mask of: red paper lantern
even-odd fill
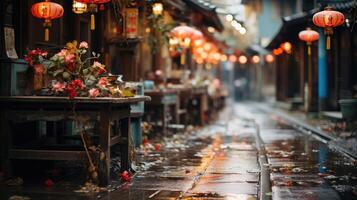
[[[292,45],[290,42],[286,42],[282,43],[280,47],[286,52],[289,53],[291,53]]]
[[[90,29],[93,30],[95,29],[95,19],[94,12],[95,14],[98,10],[98,4],[102,4],[110,2],[110,0],[75,0],[82,3],[84,3],[89,4],[88,8],[91,13],[91,20]]]
[[[345,18],[343,14],[337,11],[333,11],[331,7],[326,7],[324,11],[321,11],[313,15],[313,23],[317,26],[324,28],[325,30],[324,32],[327,37],[326,40],[326,49],[330,49],[330,37],[333,33],[333,29],[334,27],[339,26],[343,24],[345,20]]]
[[[178,44],[182,46],[184,49],[189,48],[192,43],[192,41],[199,40],[201,40],[203,36],[201,32],[191,27],[182,25],[183,26],[178,26],[174,28],[170,31],[171,37],[178,40]],[[180,63],[183,65],[185,64],[185,49],[181,55]]]
[[[240,56],[239,56],[238,60],[240,64],[246,64],[248,60],[248,58],[246,56],[242,55]]]
[[[64,11],[63,7],[59,4],[51,2],[50,2],[47,0],[45,2],[41,2],[33,4],[31,8],[31,12],[33,16],[37,18],[44,19],[45,21],[43,25],[45,29],[45,41],[49,41],[49,29],[52,25],[51,20],[56,19],[63,16]]]
[[[273,50],[273,54],[277,56],[278,55],[282,54],[283,53],[283,49],[279,47],[280,48],[277,48]]]
[[[258,55],[254,55],[254,57],[253,55],[251,59],[252,63],[256,64],[260,62],[260,57]]]
[[[267,54],[265,57],[266,62],[268,63],[272,63],[274,60],[274,56],[270,54]]]
[[[237,57],[234,55],[230,55],[228,59],[229,59],[229,61],[233,63],[237,61]]]
[[[312,29],[308,27],[306,30],[300,32],[299,35],[299,39],[306,42],[308,46],[308,55],[311,55],[311,43],[319,39],[319,33],[315,31],[311,30]]]
[[[184,39],[190,37],[191,37],[191,35],[194,31],[195,29],[192,28],[187,26],[178,26],[174,28],[171,31],[172,36],[175,37],[179,38],[180,39]]]

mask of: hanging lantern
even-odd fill
[[[161,3],[154,3],[152,7],[152,10],[153,14],[157,16],[162,15],[163,11],[163,4]]]
[[[78,2],[88,4],[88,10],[91,14],[91,19],[90,28],[91,30],[95,30],[95,17],[94,13],[98,12],[98,4],[102,4],[110,2],[110,0],[75,0]]]
[[[345,20],[345,18],[343,14],[337,11],[333,11],[331,7],[326,7],[324,11],[321,11],[313,15],[313,23],[317,26],[321,27],[325,29],[324,32],[327,37],[326,40],[326,49],[329,50],[331,45],[331,41],[330,37],[333,33],[333,28],[337,26],[339,26],[343,24]]]
[[[267,54],[265,57],[266,62],[268,63],[272,63],[274,60],[274,56],[270,54]]]
[[[40,2],[32,5],[31,10],[32,15],[36,17],[37,18],[43,19],[45,20],[43,25],[45,29],[45,38],[44,36],[45,41],[49,41],[49,29],[52,25],[51,20],[56,19],[62,16],[63,16],[64,11],[63,7],[59,4],[51,2],[50,2],[47,0],[44,2]]]
[[[306,30],[300,32],[299,35],[299,39],[306,42],[308,47],[308,55],[311,55],[311,46],[312,42],[318,40],[319,38],[319,33],[315,31],[308,27]]]
[[[292,45],[290,42],[286,42],[282,43],[280,47],[286,52],[289,54],[291,53]]]
[[[238,58],[239,63],[242,64],[246,64],[248,60],[248,58],[246,56],[242,55]]]
[[[172,37],[176,38],[180,41],[180,45],[186,47],[184,48],[188,48],[191,45],[192,41],[201,40],[202,40],[203,36],[202,32],[195,29],[191,27],[185,26],[178,26],[176,27],[170,31]]]
[[[86,12],[87,10],[87,4],[83,3],[73,0],[72,9],[73,12],[77,14],[82,14]]]
[[[278,48],[277,48],[272,51],[274,55],[279,55],[283,53],[283,49],[280,47]]]
[[[228,57],[227,59],[227,55],[223,54],[220,56],[220,60],[223,62],[227,61]]]
[[[254,57],[253,55],[251,59],[252,63],[256,64],[260,62],[260,57],[258,55],[254,55]]]
[[[237,57],[234,55],[230,55],[228,59],[229,59],[229,61],[233,63],[237,61]]]

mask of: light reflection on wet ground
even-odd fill
[[[357,171],[356,164],[352,161],[328,147],[328,145],[311,137],[292,129],[282,120],[274,116],[268,116],[257,111],[256,119],[258,124],[260,124],[261,136],[264,143],[267,154],[269,166],[264,166],[269,168],[271,172],[270,177],[272,185],[272,194],[273,199],[280,199],[284,200],[291,199],[322,199],[326,200],[331,199],[357,199],[357,177]]]
[[[227,109],[216,123],[199,130],[194,134],[178,134],[171,138],[165,140],[160,151],[150,150],[141,150],[137,152],[137,158],[136,167],[138,171],[132,181],[109,193],[89,196],[80,196],[76,194],[55,194],[50,191],[45,195],[27,193],[32,199],[96,199],[117,200],[121,199],[136,200],[152,199],[161,200],[181,199],[188,200],[249,200],[258,199],[260,168],[257,157],[255,121],[260,126],[260,134],[265,145],[269,165],[261,167],[268,167],[271,173],[270,178],[272,185],[272,194],[265,195],[274,199],[351,199],[356,198],[356,165],[345,157],[329,149],[327,145],[311,137],[305,135],[293,129],[282,120],[274,116],[266,114],[251,104],[236,104],[233,109]]]

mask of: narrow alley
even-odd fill
[[[0,200],[357,200],[357,0],[0,0]]]

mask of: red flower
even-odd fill
[[[128,171],[124,171],[121,175],[121,179],[126,182],[130,182],[131,180],[130,173],[129,175]]]
[[[76,79],[72,81],[72,85],[76,88],[81,89],[83,89],[85,86],[80,79]]]
[[[97,85],[99,88],[103,89],[108,90],[107,86],[108,84],[108,79],[105,77],[101,77],[98,82]]]
[[[98,70],[97,74],[99,75],[107,71],[103,68],[101,67],[99,67]]]
[[[144,138],[142,142],[144,146],[148,145],[150,143],[148,139],[145,138],[145,140]]]
[[[54,183],[51,179],[46,179],[48,180],[45,180],[43,184],[44,184],[45,187],[51,187],[55,184]]]
[[[72,61],[72,63],[69,63],[66,65],[68,70],[72,72],[75,70],[75,65]]]
[[[156,143],[154,146],[156,151],[160,151],[161,149],[161,144],[160,143]]]
[[[76,89],[73,85],[74,84],[68,84],[66,87],[66,91],[70,99],[72,99],[76,97],[77,96]]]
[[[31,57],[26,55],[24,58],[25,61],[31,66],[33,66],[33,62],[34,62],[32,58]]]

